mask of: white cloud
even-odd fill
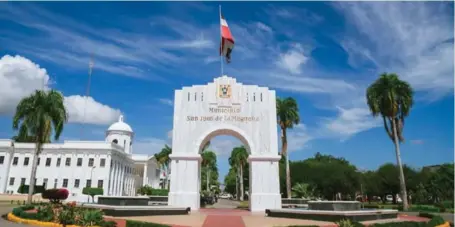
[[[288,142],[288,151],[291,152],[298,151],[308,147],[310,141],[314,139],[312,135],[309,132],[307,128],[304,124],[300,124],[293,127],[295,128],[289,129],[287,130]],[[281,153],[281,141],[279,138],[279,144],[280,142],[279,149]]]
[[[4,55],[0,60],[0,114],[13,114],[17,105],[21,99],[31,94],[36,90],[47,89],[49,78],[47,71],[28,59],[20,56],[16,56]]]
[[[279,67],[280,67],[294,74],[298,74],[301,73],[301,65],[308,61],[308,57],[305,56],[303,52],[303,48],[298,44],[294,45],[293,46],[293,47],[285,53],[280,55],[280,57],[277,63]]]
[[[114,109],[106,105],[100,103],[96,101],[91,97],[76,95],[65,97],[64,101],[69,117],[69,122],[78,123],[82,123],[102,125],[108,125],[114,122],[116,122],[121,114],[121,111],[117,109]]]
[[[349,55],[349,60],[352,66],[368,65],[379,73],[384,71],[395,72],[410,83],[418,91],[428,92],[433,96],[439,97],[453,93],[454,36],[453,13],[448,2],[342,2],[334,4],[335,8],[344,14],[351,26],[347,30],[347,36],[342,42],[343,46]]]
[[[323,127],[321,133],[323,133],[325,137],[335,137],[340,138],[344,140],[348,139],[352,135],[377,127],[381,126],[381,120],[377,118],[378,119],[372,119],[371,114],[367,108],[353,108],[345,109],[338,107],[339,112],[336,118],[332,119],[328,119],[323,123]],[[323,129],[327,129],[326,133]]]
[[[5,55],[0,60],[0,114],[5,114],[10,115],[14,113],[17,105],[21,99],[31,94],[39,89],[49,89],[49,76],[46,70],[28,59],[21,56],[14,56]],[[117,121],[120,111],[95,101],[92,97],[89,97],[86,102],[84,97],[77,95],[66,97],[64,101],[69,115],[69,122],[84,122],[84,108],[86,104],[85,115],[86,123],[91,124],[105,125]]]
[[[159,101],[161,103],[166,105],[173,106],[173,101],[169,99],[164,98],[160,98]]]

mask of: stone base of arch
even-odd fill
[[[256,156],[250,155],[248,159],[250,167],[250,174],[249,207],[251,212],[263,212],[267,209],[281,209],[281,199],[279,179],[279,164],[280,156]],[[177,155],[171,155],[171,167],[172,171],[170,189],[168,203],[170,206],[181,207],[189,207],[193,210],[198,210],[200,207],[200,165],[201,159],[200,155],[182,155],[181,153]]]

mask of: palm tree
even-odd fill
[[[383,73],[375,82],[368,87],[366,93],[367,103],[373,116],[382,116],[385,129],[389,137],[394,143],[398,168],[399,168],[399,175],[401,190],[401,195],[403,203],[403,209],[408,210],[408,201],[404,175],[400,151],[399,143],[404,142],[404,138],[402,134],[404,125],[404,120],[409,114],[413,104],[413,89],[408,83],[399,79],[398,75],[391,73],[392,74]]]
[[[160,166],[165,172],[165,180],[162,186],[164,188],[168,188],[168,183],[167,185],[168,177],[168,168],[171,160],[170,160],[169,156],[172,152],[172,148],[170,147],[166,144],[164,148],[158,153],[154,155],[155,158]]]
[[[291,184],[290,177],[289,158],[287,150],[288,143],[287,140],[287,129],[291,129],[295,125],[299,124],[300,120],[298,106],[296,100],[290,97],[284,99],[278,98],[276,100],[277,117],[278,123],[282,133],[281,137],[282,143],[281,155],[286,157],[286,184],[287,198],[291,198]]]
[[[248,154],[245,147],[243,146],[239,146],[241,147],[237,147],[232,150],[231,155],[229,159],[229,162],[231,166],[235,166],[238,178],[239,178],[240,190],[240,201],[243,201],[244,197],[243,175],[243,170],[245,165],[247,164]]]
[[[209,191],[210,191],[210,171],[215,168],[216,168],[216,154],[213,152],[212,151],[204,150],[202,153],[202,161],[201,165],[206,169],[206,190]]]
[[[37,161],[42,149],[43,144],[50,141],[50,136],[54,130],[54,139],[58,140],[68,119],[68,115],[64,103],[64,96],[59,92],[54,90],[46,91],[37,90],[35,93],[21,100],[18,105],[13,120],[13,129],[18,130],[19,128],[19,137],[23,137],[28,135],[32,137],[36,147],[33,159],[27,203],[31,203],[34,190],[37,165]]]

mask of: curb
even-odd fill
[[[448,222],[444,222],[446,223],[436,226],[437,227],[450,227],[450,223]]]
[[[46,222],[35,220],[27,219],[23,219],[16,216],[11,213],[8,213],[7,216],[7,220],[11,221],[12,222],[23,224],[38,226],[43,227],[63,227],[63,225],[58,223],[50,222]],[[79,227],[81,226],[73,225],[66,225],[66,227]],[[92,227],[100,227],[98,226],[89,226]]]

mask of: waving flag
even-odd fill
[[[224,17],[221,12],[221,6],[220,8],[220,22],[221,38],[220,55],[225,57],[227,63],[230,63],[231,59],[231,53],[234,47],[234,39],[229,28],[227,23]]]

